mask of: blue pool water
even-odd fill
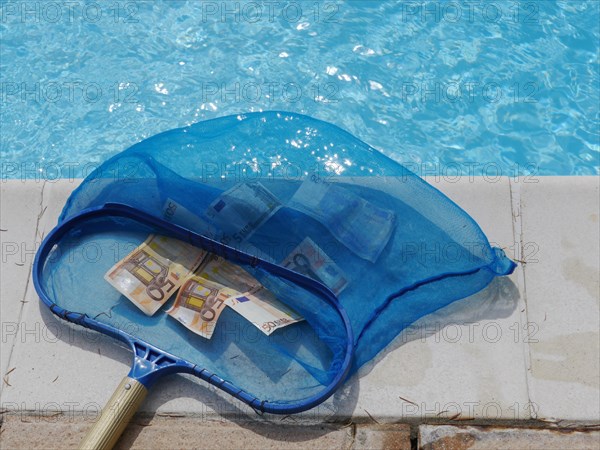
[[[352,1],[232,2],[214,1],[14,2],[0,2],[0,57],[2,178],[67,177],[84,174],[104,159],[155,133],[210,118],[249,111],[286,110],[304,113],[336,124],[422,175],[441,174],[448,168],[465,173],[564,175],[599,174],[600,78],[599,72],[600,8],[598,1],[495,1],[450,2]]]

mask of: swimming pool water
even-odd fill
[[[82,176],[104,159],[153,134],[206,119],[249,111],[282,110],[299,112],[336,124],[423,176],[446,172],[557,175],[599,174],[600,74],[599,65],[600,1],[474,1],[470,2],[332,1],[281,2],[159,1],[70,2],[66,1],[3,1],[0,5],[0,69],[2,178],[48,178]]]

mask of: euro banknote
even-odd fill
[[[263,287],[261,287],[252,292],[248,292],[231,298],[227,300],[227,305],[246,319],[266,335],[272,334],[275,330],[303,320],[301,316],[279,300],[272,292]]]
[[[143,243],[115,265],[106,273],[104,278],[135,305],[148,316],[152,316],[177,290],[188,276],[201,264],[207,252],[191,245],[175,239],[151,233]]]
[[[338,295],[345,289],[348,284],[348,280],[345,274],[333,260],[313,241],[307,237],[283,260],[282,265],[295,271],[310,277],[326,285],[334,294]]]
[[[225,301],[236,293],[221,284],[210,281],[203,277],[195,274],[187,278],[180,289],[173,305],[166,313],[181,323],[187,328],[195,333],[208,339],[212,337],[218,320],[226,305]]]

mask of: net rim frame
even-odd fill
[[[188,373],[200,378],[247,404],[257,411],[275,414],[293,414],[309,410],[329,398],[346,380],[354,359],[354,333],[347,313],[335,295],[324,285],[313,279],[286,268],[233,248],[183,227],[167,221],[122,203],[105,203],[104,205],[84,209],[66,220],[58,223],[44,239],[35,256],[32,269],[32,276],[35,289],[42,302],[50,309],[53,314],[66,321],[94,330],[128,344],[133,352],[133,361],[129,376],[135,379],[148,388],[161,376],[174,373]],[[330,304],[339,315],[344,325],[346,333],[346,342],[344,358],[340,368],[330,383],[319,392],[305,399],[291,403],[280,403],[273,401],[260,399],[215,374],[184,359],[176,356],[110,325],[97,321],[86,314],[67,310],[54,302],[45,290],[42,281],[45,262],[52,249],[69,230],[88,220],[108,216],[121,217],[135,220],[143,224],[164,229],[174,237],[207,250],[232,261],[253,266],[297,284]]]

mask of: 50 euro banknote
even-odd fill
[[[211,254],[200,267],[182,285],[173,306],[167,313],[195,333],[210,340],[214,332],[219,318],[225,307],[229,307],[268,336],[278,329],[303,320],[301,316],[280,301],[255,278],[241,267],[231,263],[222,258]]]
[[[266,335],[270,335],[276,330],[300,321],[304,320],[303,317],[279,300],[272,292],[263,287],[256,289],[256,290],[232,297],[227,300],[227,305],[246,319]]]
[[[240,314],[267,335],[280,328],[304,319],[281,302],[255,278],[243,268],[228,261],[223,258],[175,239],[153,234],[148,237],[145,242],[112,267],[104,276],[107,281],[147,315],[152,316],[179,289],[174,304],[165,312],[190,330],[208,339],[212,337],[219,317],[226,306]]]
[[[151,234],[143,243],[115,265],[106,273],[104,278],[135,305],[148,316],[152,316],[171,296],[181,285],[188,276],[201,264],[208,252],[178,240],[155,234]]]
[[[218,283],[210,281],[199,275],[192,275],[186,279],[179,291],[172,307],[165,312],[171,316],[193,332],[208,339],[212,337],[218,320],[226,305],[226,301],[237,292]]]
[[[301,316],[283,303],[270,291],[265,288],[256,278],[239,266],[231,263],[220,257],[213,255],[195,271],[207,279],[225,286],[229,288],[224,292],[230,296],[225,300],[225,304],[249,321],[265,334],[269,335],[278,329],[304,319]]]
[[[304,275],[308,276],[326,285],[335,295],[339,295],[348,285],[348,278],[336,263],[311,239],[307,237],[283,260],[282,265]]]

